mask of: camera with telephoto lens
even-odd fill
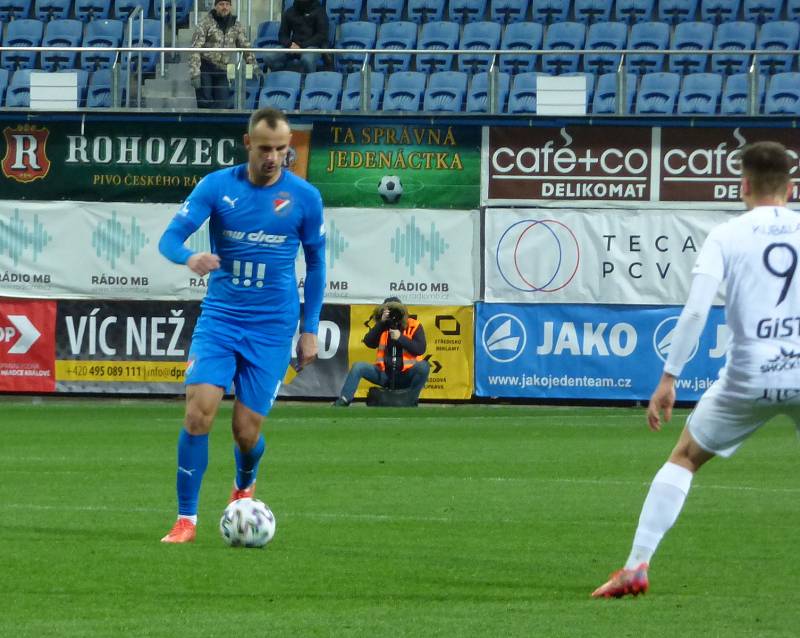
[[[388,318],[387,318],[386,322],[389,329],[403,330],[404,314],[402,310],[398,308],[389,308]]]

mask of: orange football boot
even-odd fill
[[[254,498],[255,491],[256,485],[256,481],[254,481],[247,487],[241,489],[237,487],[235,482],[229,498],[229,504],[236,500],[244,498]]]
[[[166,543],[183,543],[194,542],[196,535],[196,525],[186,518],[178,518],[176,522],[168,534],[161,539],[161,542]]]
[[[647,592],[649,587],[648,572],[648,563],[642,563],[634,569],[621,569],[611,574],[610,578],[607,582],[596,589],[591,595],[594,598],[618,598],[628,595],[636,596]]]

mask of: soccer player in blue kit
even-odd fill
[[[291,133],[285,114],[273,109],[260,109],[252,114],[243,142],[249,154],[247,163],[213,172],[201,179],[162,236],[158,247],[164,256],[201,276],[209,273],[208,288],[193,335],[186,374],[186,406],[184,424],[179,436],[177,480],[178,520],[161,542],[182,543],[193,541],[196,535],[198,496],[208,460],[208,436],[224,393],[234,382],[236,395],[232,423],[236,472],[230,501],[254,495],[258,465],[266,447],[260,426],[272,405],[291,359],[291,348],[300,313],[295,270],[296,253],[302,243],[306,266],[304,314],[296,350],[298,370],[318,356],[317,332],[325,282],[325,236],[321,196],[316,188],[282,167],[290,147]],[[192,252],[183,243],[209,218],[211,252]]]

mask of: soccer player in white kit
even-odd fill
[[[714,456],[728,457],[758,428],[777,414],[787,414],[798,424],[800,416],[800,214],[784,207],[791,194],[790,170],[793,162],[783,146],[774,142],[758,142],[741,150],[741,193],[748,212],[714,228],[706,238],[695,265],[688,299],[679,319],[662,376],[651,398],[646,412],[650,430],[660,431],[662,411],[665,422],[670,420],[675,398],[675,380],[679,377],[704,326],[719,284],[725,281],[726,321],[732,335],[728,346],[726,362],[716,382],[701,396],[666,463],[655,475],[643,505],[629,558],[624,566],[591,594],[595,599],[646,593],[649,585],[648,566],[659,543],[678,518],[696,471]]]

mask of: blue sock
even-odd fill
[[[265,450],[265,440],[263,434],[261,434],[256,444],[250,451],[246,452],[241,451],[238,445],[234,443],[234,453],[236,465],[236,479],[235,481],[237,489],[243,489],[250,486],[257,476],[259,462]]]
[[[197,515],[199,493],[204,473],[208,464],[208,434],[200,435],[193,435],[181,428],[178,445],[178,460],[177,483],[178,505],[179,515],[188,516]]]

